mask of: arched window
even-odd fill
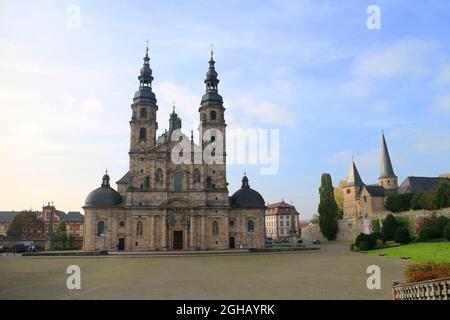
[[[142,141],[146,141],[146,128],[141,128],[139,134],[139,139],[140,143]]]
[[[149,188],[150,186],[150,178],[151,177],[147,176],[144,178],[144,188]]]
[[[147,110],[146,108],[142,108],[140,111],[140,118],[147,118]]]
[[[99,221],[97,227],[97,236],[102,236],[104,234],[105,230],[105,222],[103,221]]]
[[[143,234],[143,226],[141,221],[139,221],[138,220],[136,229],[137,231],[137,235],[139,236]]]
[[[210,115],[211,120],[216,120],[217,116],[217,115],[216,111],[212,111],[211,110]]]
[[[199,169],[195,169],[194,174],[194,183],[200,183],[200,173]]]
[[[218,235],[219,231],[219,226],[218,221],[214,221],[213,224],[213,235]]]
[[[247,223],[247,229],[249,234],[253,234],[254,232],[254,222],[253,220],[249,220]]]

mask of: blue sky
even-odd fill
[[[159,107],[158,120],[160,129],[166,129],[173,99],[187,132],[196,125],[210,43],[215,43],[216,65],[220,80],[219,90],[224,98],[228,127],[280,128],[280,167],[277,175],[262,177],[258,166],[228,166],[229,192],[238,190],[244,170],[248,173],[251,186],[259,191],[269,203],[283,199],[295,204],[305,219],[317,211],[320,174],[330,172],[335,185],[346,176],[353,154],[364,182],[375,183],[379,173],[379,150],[381,129],[385,133],[395,172],[401,181],[408,176],[436,176],[450,171],[450,2],[445,0],[423,1],[349,1],[201,1],[20,1],[2,1],[0,5],[0,165],[1,178],[2,210],[36,208],[51,200],[62,210],[80,210],[86,195],[99,185],[104,169],[108,168],[113,180],[118,180],[128,169],[130,103],[138,85],[137,76],[142,63],[145,41],[149,39],[155,91]],[[373,3],[381,8],[382,29],[368,30],[366,8]],[[80,7],[81,29],[69,29],[66,24],[70,4]]]

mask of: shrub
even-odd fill
[[[432,190],[428,191],[426,191],[422,193],[420,204],[421,208],[427,210],[434,210],[438,209],[437,203],[436,196],[435,192]]]
[[[362,233],[360,233],[357,237],[355,241],[355,245],[360,248],[361,248],[360,242],[366,242],[370,247],[370,244],[371,240],[369,235]]]
[[[416,231],[419,235],[423,229],[432,229],[434,225],[435,225],[438,218],[437,218],[436,214],[432,214],[425,217],[421,217],[416,220]]]
[[[394,240],[395,233],[398,227],[398,223],[395,217],[391,214],[389,214],[384,221],[382,231],[384,240],[387,241]]]
[[[385,205],[386,209],[392,212],[396,212],[407,211],[410,209],[410,203],[412,196],[412,194],[406,193],[404,194],[397,194],[387,197]]]
[[[408,265],[405,272],[406,278],[408,283],[418,282],[449,277],[450,277],[450,263],[421,262],[416,264]]]
[[[427,229],[423,229],[419,234],[419,241],[428,241],[436,238],[435,235],[435,234],[432,228],[425,228]]]
[[[424,209],[421,207],[422,199],[422,193],[417,193],[412,196],[410,204],[412,210],[417,210]]]
[[[411,230],[411,221],[409,217],[396,217],[398,225],[398,227],[404,227],[408,229],[409,230]]]
[[[395,235],[395,241],[396,243],[407,244],[411,242],[411,239],[410,234],[408,229],[404,227],[399,227],[396,232]]]
[[[449,220],[448,218],[444,216],[439,216],[432,227],[432,229],[437,239],[438,238],[442,238],[443,236],[444,229],[449,222]]]
[[[378,232],[374,232],[369,235],[369,239],[370,239],[369,243],[371,247],[372,248],[377,246],[378,241],[381,241],[381,244],[384,245],[384,239],[382,233]]]
[[[447,240],[450,241],[450,222],[449,222],[444,229],[443,233],[443,237]]]
[[[353,243],[350,245],[350,250],[353,251],[359,251],[359,248],[355,245],[357,244]]]
[[[370,250],[370,246],[368,241],[361,241],[358,246],[360,250],[365,251]]]
[[[373,219],[371,224],[372,226],[372,232],[378,233],[381,232],[380,219]]]
[[[446,183],[441,183],[435,192],[436,198],[436,206],[439,208],[443,208],[450,207],[450,184]]]

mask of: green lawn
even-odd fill
[[[450,262],[450,242],[437,242],[433,243],[413,243],[406,245],[402,245],[394,247],[379,249],[371,250],[367,252],[370,254],[385,254],[390,257],[400,257],[405,256],[409,257],[413,260],[420,261],[428,260],[438,262]]]

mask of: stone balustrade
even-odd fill
[[[395,300],[450,300],[450,278],[441,278],[443,279],[438,279],[414,283],[406,284],[402,285],[395,283],[392,288],[393,298]]]

